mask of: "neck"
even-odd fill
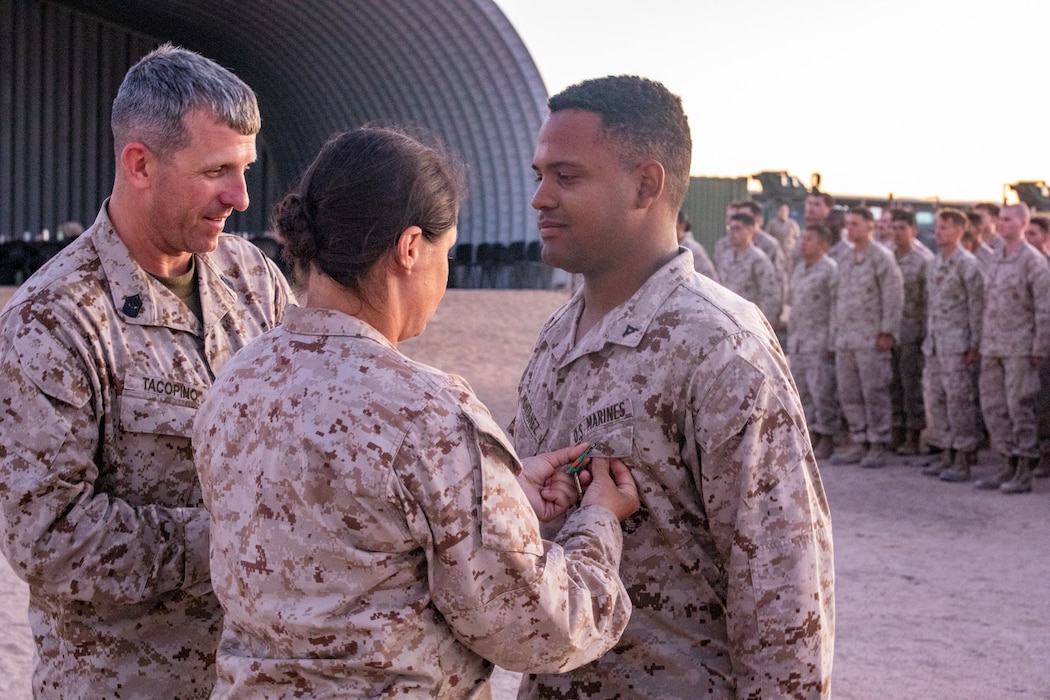
[[[148,273],[163,277],[177,277],[186,273],[190,268],[192,254],[184,251],[164,251],[157,244],[159,237],[152,231],[150,218],[125,199],[119,189],[116,187],[107,206],[107,212],[115,231],[128,250],[130,257]]]
[[[366,299],[336,282],[331,278],[315,269],[311,269],[308,280],[305,306],[312,308],[335,310],[366,322],[378,331],[396,347],[400,332],[400,326],[396,316],[387,312],[387,308],[394,308],[385,303],[374,303],[371,299]],[[383,296],[383,301],[389,301],[388,296]],[[367,280],[362,283],[367,285]]]
[[[1023,237],[1020,236],[1011,240],[1004,239],[1005,243],[1005,249],[1008,254],[1012,254],[1018,250],[1022,246],[1024,241]]]
[[[944,258],[950,257],[955,251],[958,247],[958,242],[952,242],[941,245],[939,249],[941,253]]]
[[[602,273],[585,273],[583,288],[584,308],[577,330],[577,339],[582,336],[612,310],[632,297],[653,274],[673,258],[677,253],[678,249],[676,244],[672,249],[664,251],[658,256],[648,256],[644,264],[622,265]]]

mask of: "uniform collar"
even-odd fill
[[[162,326],[203,336],[206,330],[215,326],[226,315],[236,308],[237,299],[230,282],[208,254],[194,254],[203,319],[203,323],[171,292],[132,259],[130,253],[113,226],[107,210],[109,199],[104,202],[92,228],[91,233],[109,288],[113,306],[124,322],[131,325]]]
[[[372,340],[395,351],[395,347],[382,333],[366,322],[353,316],[331,309],[289,306],[286,310],[282,326],[289,332],[301,335],[314,336],[335,336],[358,337]]]
[[[678,254],[653,274],[631,298],[611,311],[574,346],[573,340],[584,303],[582,289],[578,291],[566,306],[563,312],[554,322],[548,337],[552,338],[552,353],[562,367],[582,356],[601,350],[607,343],[627,347],[637,347],[667,298],[684,280],[696,274],[690,256],[685,255],[685,249],[679,248]]]

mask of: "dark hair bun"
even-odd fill
[[[293,192],[285,196],[275,209],[273,220],[273,225],[284,242],[283,257],[296,268],[307,267],[317,253],[315,236],[304,201],[298,193]]]

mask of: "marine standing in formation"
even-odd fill
[[[1050,269],[1044,256],[1024,239],[1024,230],[1029,222],[1030,214],[1026,204],[1003,206],[999,213],[997,230],[1004,244],[987,258],[985,273],[985,299],[980,351],[980,401],[984,418],[995,447],[1003,459],[1002,469],[992,477],[977,481],[978,488],[997,489],[1009,493],[1023,493],[1031,490],[1032,473],[1039,458],[1035,397],[1039,390],[1039,366],[1050,357]]]
[[[917,228],[914,213],[902,210],[892,210],[889,227],[893,235],[892,251],[901,274],[904,293],[899,336],[892,349],[893,382],[891,386],[891,398],[893,409],[893,447],[898,455],[909,456],[919,454],[921,434],[926,424],[922,385],[923,356],[921,348],[926,329],[926,269],[934,255],[917,237]]]
[[[757,305],[771,325],[777,323],[782,311],[783,289],[782,280],[768,256],[753,243],[757,229],[755,220],[749,213],[739,212],[731,215],[727,230],[728,246],[724,247],[716,259],[718,277],[722,285],[747,300]]]
[[[967,481],[976,459],[978,440],[978,411],[973,376],[978,361],[984,301],[984,285],[977,258],[959,244],[967,224],[966,215],[955,209],[942,209],[936,214],[935,233],[938,253],[926,269],[927,309],[926,332],[922,348],[925,357],[923,378],[925,405],[930,417],[929,444],[942,449],[941,458],[924,469],[924,473],[952,482]]]
[[[791,312],[788,322],[785,348],[810,430],[816,459],[826,459],[832,455],[834,448],[834,437],[838,432],[841,422],[835,393],[834,356],[832,349],[831,324],[837,293],[837,263],[826,254],[839,237],[822,224],[807,224],[800,243],[801,260],[795,268],[790,284]]]
[[[833,319],[833,339],[838,394],[852,443],[832,457],[833,462],[847,464],[859,463],[865,467],[884,466],[892,430],[892,408],[889,391],[892,379],[891,350],[899,336],[903,299],[902,277],[891,253],[882,246],[873,243],[874,217],[866,207],[853,207],[846,216],[846,227],[852,248],[838,259],[838,291]]]

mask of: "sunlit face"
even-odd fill
[[[732,247],[737,250],[741,250],[750,245],[756,229],[755,225],[749,226],[743,222],[738,220],[734,220],[729,222],[726,228],[729,242]]]
[[[910,250],[917,233],[915,228],[905,221],[898,220],[890,222],[890,233],[896,247],[902,250]]]
[[[806,229],[803,233],[800,242],[800,252],[803,259],[808,263],[812,263],[818,260],[827,250],[827,245],[817,232],[811,229]]]
[[[997,222],[997,229],[999,234],[1006,242],[1011,243],[1019,241],[1028,222],[1021,212],[1020,208],[1007,206],[1002,208],[999,214]]]
[[[150,188],[150,231],[143,233],[149,246],[162,256],[178,257],[187,253],[202,253],[214,250],[227,218],[234,210],[244,211],[249,203],[244,174],[256,158],[255,135],[243,135],[228,127],[217,123],[212,115],[201,111],[192,111],[184,117],[184,124],[190,136],[189,145],[175,152],[168,160],[153,158],[151,174],[154,180]]]
[[[812,223],[823,223],[827,218],[830,213],[830,209],[822,197],[812,195],[807,197],[805,201],[804,211],[805,221]]]
[[[725,225],[728,227],[731,221],[731,217],[738,213],[741,210],[737,207],[733,206],[727,206],[725,212]]]
[[[876,224],[876,233],[880,241],[892,240],[896,238],[896,231],[892,217],[890,210],[883,210]]]
[[[875,226],[874,221],[870,221],[860,215],[851,213],[847,213],[845,217],[845,224],[849,241],[855,245],[862,245],[871,241]]]
[[[603,134],[600,114],[580,110],[560,110],[550,115],[540,129],[532,166],[538,182],[531,204],[537,210],[543,260],[550,265],[586,276],[621,267],[637,246],[635,225],[639,187],[638,170],[624,164],[619,149]]]
[[[996,225],[997,219],[990,212],[983,208],[980,208],[972,210],[980,217],[981,222],[980,231],[983,234],[987,232],[992,232],[996,230]]]
[[[1025,236],[1028,242],[1038,250],[1045,254],[1050,251],[1050,235],[1037,224],[1031,223],[1025,228]]]
[[[960,243],[965,227],[956,223],[949,219],[938,217],[935,220],[935,227],[934,231],[936,243],[941,250],[952,249]]]
[[[420,335],[435,312],[447,289],[449,273],[449,254],[457,239],[457,228],[454,227],[431,242],[423,238],[420,242],[420,256],[413,272],[414,277],[413,298],[413,317],[405,325],[399,341]]]

